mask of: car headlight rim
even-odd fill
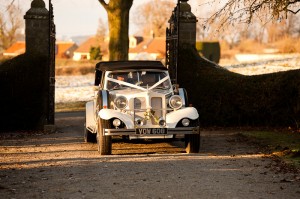
[[[184,120],[183,118],[181,122],[184,127],[186,127],[190,125],[190,120],[188,118],[184,118]]]
[[[178,95],[174,95],[170,97],[169,102],[169,106],[174,109],[180,109],[182,107],[183,103],[183,102],[182,98]]]
[[[140,127],[144,125],[144,121],[143,120],[139,118],[135,118],[135,125],[138,127]]]
[[[128,101],[126,97],[122,96],[119,96],[115,98],[114,103],[117,108],[121,110],[125,109],[128,105]]]
[[[121,120],[116,118],[113,120],[113,126],[115,127],[119,127],[121,124]]]
[[[160,118],[158,122],[159,126],[161,127],[165,127],[166,125],[166,120],[164,118]]]

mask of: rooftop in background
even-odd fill
[[[151,38],[146,38],[134,48],[130,48],[129,51],[129,60],[162,60],[165,58],[166,48],[166,38],[162,37],[149,37]]]
[[[25,53],[25,41],[18,41],[16,42],[6,50],[3,53],[4,56],[10,56],[12,57],[17,56],[21,54]]]
[[[165,54],[166,46],[166,41],[165,43],[166,38],[164,37],[156,37],[152,38],[146,38],[140,43],[135,47],[137,48],[132,48],[128,51],[131,53],[139,53],[143,52],[150,53],[154,53]]]
[[[72,58],[73,56],[73,52],[79,47],[73,42],[60,41],[56,42],[56,58]]]
[[[78,46],[73,42],[57,41],[56,44],[56,58],[70,58],[73,56],[73,52]],[[3,53],[4,56],[14,57],[19,55],[25,53],[25,45],[26,47],[25,41],[18,41],[16,42],[6,50]]]
[[[96,47],[100,46],[101,51],[108,51],[108,42],[98,40],[96,36],[91,36],[93,37],[90,37],[79,46],[77,50],[76,48],[76,52],[81,53],[85,53],[90,52],[91,47]]]

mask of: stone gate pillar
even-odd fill
[[[191,6],[186,2],[189,0],[181,0],[180,4],[179,21],[179,45],[184,44],[189,44],[194,47],[195,47],[196,43],[196,25],[197,21],[196,17],[191,11]]]
[[[26,55],[33,57],[43,57],[47,59],[49,63],[38,67],[44,67],[45,71],[42,75],[43,82],[39,82],[45,88],[43,93],[39,94],[44,107],[42,115],[43,115],[42,122],[44,126],[44,130],[51,131],[55,128],[54,123],[55,120],[54,115],[55,101],[54,103],[55,89],[55,26],[53,20],[53,9],[52,5],[51,0],[49,0],[49,12],[46,8],[44,0],[33,0],[31,4],[31,8],[27,11],[24,17],[25,21],[26,47]]]
[[[191,11],[191,6],[186,2],[189,0],[178,0],[177,6],[175,7],[169,20],[169,26],[166,31],[166,65],[169,71],[172,83],[177,84],[178,74],[178,67],[184,67],[178,65],[178,50],[180,46],[185,45],[190,45],[194,48],[196,44],[196,26],[197,20],[195,15]]]
[[[24,17],[25,21],[26,47],[26,53],[31,54],[38,54],[44,56],[48,56],[49,52],[49,11],[45,8],[45,4],[43,0],[33,0],[31,4],[31,8],[27,11]]]

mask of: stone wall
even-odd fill
[[[42,130],[48,123],[47,117],[49,100],[49,18],[49,13],[43,0],[33,0],[31,4],[31,8],[27,11],[24,17],[26,22],[26,53],[5,62],[0,65],[0,90],[1,94],[0,101],[0,131],[23,130]]]
[[[45,106],[44,97],[47,93],[47,87],[44,83],[44,79],[46,70],[45,66],[48,62],[48,58],[40,56],[31,56],[28,54],[23,54],[0,65],[0,89],[1,93],[0,104],[0,131],[18,130],[41,129],[42,131],[46,116],[44,113],[46,108]]]

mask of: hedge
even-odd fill
[[[199,56],[196,49],[184,46],[181,46],[179,50],[178,79],[178,83],[187,90],[190,102],[197,108],[200,115],[201,126],[208,127],[214,126],[227,127],[255,126],[276,127],[288,127],[299,128],[300,116],[300,70],[295,70],[284,72],[252,76],[246,76],[231,72],[211,62],[209,62]]]

